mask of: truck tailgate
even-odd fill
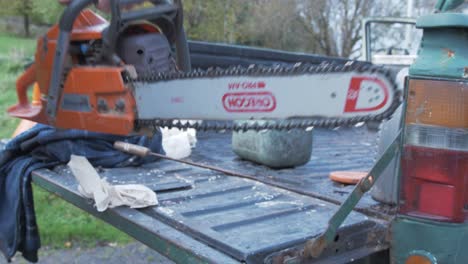
[[[256,175],[263,181],[273,181],[283,183],[289,190],[272,187],[259,182],[232,177],[211,171],[187,166],[164,160],[136,168],[104,169],[100,173],[114,184],[141,182],[157,190],[160,206],[139,211],[144,214],[158,220],[239,261],[250,263],[283,260],[290,257],[298,257],[305,241],[322,233],[325,229],[330,218],[353,187],[332,183],[328,178],[328,173],[333,170],[368,169],[373,165],[376,135],[364,129],[342,129],[340,130],[315,130],[313,156],[309,164],[295,169],[273,170],[238,159],[232,152],[230,146],[230,134],[198,133],[199,142],[190,159],[195,161]],[[386,213],[376,208],[378,204],[368,197],[361,202],[359,212],[352,212],[339,231],[334,243],[324,253],[319,261],[334,263],[347,262],[387,248],[385,241]],[[63,186],[76,190],[77,184],[66,167],[60,166],[53,171],[36,173],[35,177],[52,178]]]

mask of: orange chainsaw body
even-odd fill
[[[18,104],[8,109],[8,115],[40,123],[53,125],[62,128],[74,128],[107,133],[127,135],[134,130],[135,110],[135,101],[131,91],[124,81],[122,75],[124,68],[117,66],[103,66],[77,65],[75,56],[71,55],[67,58],[71,66],[64,82],[55,120],[51,122],[45,112],[50,81],[52,74],[54,57],[59,30],[56,24],[48,31],[46,35],[38,39],[34,63],[18,79],[16,85]],[[71,42],[76,42],[98,40],[102,39],[102,32],[108,25],[107,21],[90,10],[83,10],[76,20],[70,38]],[[39,84],[41,95],[41,104],[32,104],[27,95],[28,88],[35,83]]]

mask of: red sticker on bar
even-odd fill
[[[353,77],[351,80],[350,85],[347,96],[344,111],[345,113],[360,112],[371,111],[380,109],[386,105],[388,101],[389,97],[389,90],[385,83],[381,80],[377,78],[367,77]]]

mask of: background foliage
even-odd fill
[[[406,2],[394,0],[383,1],[367,0],[183,0],[185,12],[185,20],[186,30],[190,39],[259,46],[294,51],[299,51],[334,56],[349,57],[354,55],[358,49],[357,45],[360,39],[360,24],[362,18],[370,16],[401,16],[405,12]],[[30,24],[41,25],[54,23],[59,17],[63,7],[59,5],[57,0],[0,0],[0,16],[21,16],[24,22],[25,34],[30,35]],[[428,12],[434,4],[435,0],[415,0],[417,12]]]

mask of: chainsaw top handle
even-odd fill
[[[181,11],[181,5],[173,4],[166,0],[110,0],[111,21],[109,26],[103,34],[104,54],[107,58],[108,61],[112,61],[116,64],[119,64],[119,61],[114,61],[113,55],[116,53],[116,48],[119,36],[125,29],[127,25],[128,25],[135,21],[146,20],[152,22],[162,18],[171,22],[173,30],[176,36],[181,29],[181,25],[179,25],[177,17]],[[125,8],[131,5],[144,3],[145,2],[149,2],[153,4],[153,7],[126,11]]]
[[[125,24],[129,22],[140,20],[150,20],[158,18],[162,15],[172,11],[176,12],[178,8],[177,4],[172,4],[166,0],[110,0],[111,11],[112,19],[121,23],[121,24]],[[71,32],[74,22],[80,13],[91,4],[97,4],[99,0],[74,0],[66,7],[61,17],[59,24],[60,31]],[[121,14],[123,7],[134,4],[140,4],[145,2],[149,2],[153,3],[153,7],[126,12]]]
[[[180,70],[185,71],[190,71],[191,64],[188,50],[188,46],[183,25],[183,21],[182,4],[180,0],[110,0],[111,10],[111,22],[108,28],[102,35],[106,53],[107,60],[112,62],[115,57],[115,46],[119,35],[128,23],[140,20],[154,20],[163,17],[168,17],[174,19],[175,33],[175,44],[177,64]],[[75,21],[81,12],[90,5],[99,1],[95,0],[73,0],[65,9],[61,17],[59,24],[59,35],[56,46],[53,68],[47,99],[46,112],[50,124],[54,126],[58,106],[58,102],[61,95],[61,86],[64,76],[64,68],[70,43],[70,37]],[[123,8],[128,5],[141,3],[149,1],[154,5],[148,8],[122,12]]]
[[[66,7],[60,19],[59,24],[60,31],[71,32],[74,23],[76,19],[81,12],[83,10],[90,5],[94,3],[97,4],[98,0],[74,0]]]

